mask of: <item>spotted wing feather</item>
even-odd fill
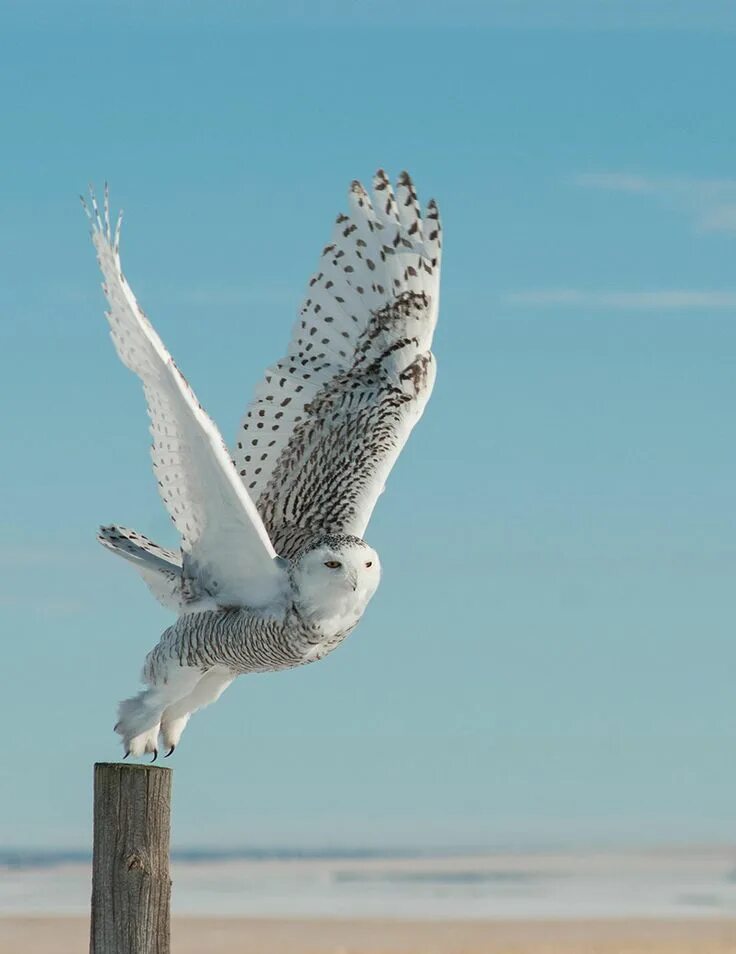
[[[430,349],[438,312],[441,227],[436,205],[430,201],[423,219],[412,180],[403,172],[395,190],[381,170],[374,177],[372,198],[358,181],[351,184],[348,213],[338,216],[331,241],[324,249],[318,270],[312,278],[285,357],[267,371],[243,419],[234,454],[237,471],[256,503],[278,552],[289,556],[316,530],[362,535],[387,476],[430,395],[434,379],[434,362]]]

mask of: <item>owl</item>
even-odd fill
[[[338,646],[357,625],[379,584],[381,569],[377,552],[362,538],[389,473],[430,396],[435,376],[432,338],[438,314],[442,230],[434,200],[422,211],[410,176],[403,172],[394,187],[381,169],[373,179],[372,196],[355,180],[349,191],[347,213],[338,215],[332,236],[310,281],[284,356],[264,372],[230,450],[135,299],[122,271],[119,252],[121,216],[112,228],[107,187],[101,210],[94,196],[85,206],[102,275],[110,333],[119,357],[141,380],[150,418],[152,464],[160,494],[180,536],[179,551],[163,548],[138,532],[118,526],[103,526],[97,537],[106,548],[133,564],[158,600],[178,615],[145,659],[141,691],[120,704],[116,727],[126,755],[172,754],[192,713],[216,700],[237,675],[291,668],[319,660]]]

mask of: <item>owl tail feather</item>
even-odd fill
[[[155,597],[166,607],[178,611],[182,604],[182,559],[179,553],[161,547],[140,533],[123,527],[113,526],[102,526],[96,538],[107,549],[133,564],[144,580]]]

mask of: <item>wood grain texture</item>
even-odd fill
[[[90,954],[170,954],[170,902],[171,884],[169,870],[170,817],[172,773],[170,769],[147,765],[125,765],[118,763],[96,763],[94,770],[94,834]]]

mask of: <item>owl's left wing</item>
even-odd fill
[[[93,195],[91,212],[86,208],[92,225],[92,236],[104,281],[103,287],[109,304],[107,315],[111,336],[121,361],[140,378],[148,406],[152,438],[151,455],[161,497],[181,536],[185,575],[207,594],[228,605],[264,606],[281,597],[286,578],[256,507],[238,477],[218,429],[202,407],[135,298],[123,274],[119,255],[119,226],[113,231],[110,222],[107,189],[102,216]]]
[[[441,227],[436,203],[430,202],[423,217],[410,176],[401,174],[395,194],[386,175],[380,170],[374,178],[373,200],[358,181],[350,186],[350,214],[338,216],[332,242],[324,249],[318,272],[312,277],[286,356],[269,369],[243,419],[233,457],[237,470],[257,506],[277,552],[290,557],[315,532],[351,533],[362,537],[386,478],[431,395],[435,371],[431,344],[438,313]]]

